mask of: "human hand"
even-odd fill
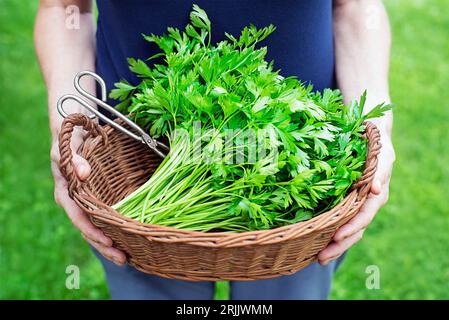
[[[121,251],[112,247],[112,240],[104,235],[102,231],[93,225],[87,216],[77,204],[69,197],[68,190],[68,185],[66,180],[59,169],[59,159],[60,159],[58,142],[54,139],[51,150],[51,166],[55,184],[54,194],[56,203],[63,208],[75,227],[79,229],[84,239],[103,255],[104,257],[118,265],[123,265],[126,261],[126,255]],[[78,177],[82,180],[86,179],[90,173],[90,164],[83,158],[73,151],[73,166]],[[82,141],[82,134],[79,130],[74,130],[72,140],[72,151],[77,149],[80,145]]]
[[[395,154],[389,130],[382,129],[382,126],[378,126],[381,132],[381,141],[382,147],[378,159],[378,164],[376,173],[367,200],[360,210],[359,213],[346,224],[339,228],[333,238],[332,242],[318,254],[318,260],[321,265],[326,265],[331,261],[339,257],[347,250],[362,238],[365,230],[372,221],[380,208],[386,204],[389,196],[389,186],[393,164],[395,160]]]

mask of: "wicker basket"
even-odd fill
[[[379,132],[373,124],[367,122],[366,133],[368,140],[368,154],[364,174],[353,186],[347,197],[333,209],[310,220],[270,230],[236,233],[222,233],[218,232],[204,233],[142,223],[122,216],[110,207],[147,181],[161,161],[147,146],[132,139],[107,125],[102,127],[81,114],[71,114],[63,123],[59,138],[61,159],[60,163],[61,171],[68,181],[69,193],[78,205],[86,211],[93,223],[112,239],[116,248],[126,252],[129,264],[143,272],[169,278],[173,278],[193,281],[246,280],[266,279],[294,273],[303,268],[315,260],[317,255],[331,240],[336,230],[355,215],[366,200],[377,165],[377,156],[381,149]],[[83,144],[78,152],[87,159],[92,167],[91,176],[85,181],[80,181],[72,169],[70,142],[73,130],[77,126],[82,126],[88,133]]]

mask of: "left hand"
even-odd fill
[[[362,238],[365,230],[372,221],[380,208],[386,204],[389,194],[389,186],[392,169],[395,158],[395,154],[391,139],[390,133],[386,130],[381,130],[381,138],[382,148],[378,158],[378,167],[367,200],[357,215],[346,224],[339,228],[333,238],[332,242],[318,254],[318,260],[321,265],[326,265],[331,261],[339,257],[347,250]]]

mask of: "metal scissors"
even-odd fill
[[[80,95],[121,119],[133,129],[137,132],[137,134],[120,125],[100,112],[86,101],[78,96],[71,94],[67,94],[59,98],[57,105],[57,110],[65,119],[68,115],[63,108],[63,103],[68,100],[74,100],[94,114],[89,117],[93,120],[96,116],[113,127],[136,140],[140,141],[146,145],[162,158],[165,158],[169,150],[169,147],[163,143],[154,139],[135,123],[117,110],[106,103],[107,94],[106,89],[106,85],[103,79],[96,73],[89,71],[82,71],[77,73],[74,79],[74,86],[76,90]],[[80,84],[80,79],[85,76],[91,76],[99,83],[101,90],[101,100],[83,89]]]

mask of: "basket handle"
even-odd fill
[[[71,146],[71,142],[74,128],[78,126],[83,127],[90,135],[95,136],[101,135],[104,143],[107,143],[107,136],[102,127],[87,116],[80,113],[74,113],[66,117],[62,123],[59,135],[59,142],[60,162],[59,164],[62,175],[67,179],[69,194],[72,195],[72,191],[81,184],[81,180],[78,177],[73,167],[72,158],[73,160],[73,152]]]
[[[368,139],[368,147],[367,158],[365,164],[365,168],[361,177],[353,184],[352,189],[359,189],[358,196],[358,200],[365,198],[369,194],[376,170],[377,169],[378,157],[382,146],[380,142],[380,132],[376,125],[371,122],[366,122],[365,125],[366,126],[365,131],[366,136]]]

